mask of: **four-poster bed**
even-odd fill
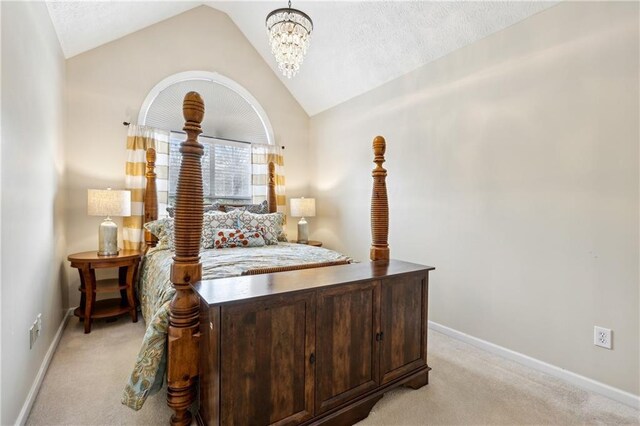
[[[375,168],[371,210],[372,243],[369,263],[349,264],[343,259],[257,268],[235,277],[202,281],[203,269],[200,252],[203,217],[201,162],[204,147],[197,142],[205,107],[198,93],[190,92],[185,96],[183,108],[187,138],[181,145],[182,160],[177,187],[174,222],[174,251],[170,279],[175,292],[170,302],[167,338],[167,403],[175,411],[170,424],[189,425],[193,417],[189,411],[199,394],[199,408],[196,418],[199,424],[351,424],[367,416],[374,404],[391,388],[404,385],[417,388],[428,383],[426,339],[429,267],[390,260],[387,241],[388,215],[384,162],[385,140],[377,136],[373,143]],[[145,199],[145,223],[157,219],[157,200],[155,196],[154,150],[147,151],[147,185]],[[275,212],[276,206],[273,164],[269,164],[268,197],[269,212]],[[154,247],[158,240],[150,231],[144,231],[147,247]]]

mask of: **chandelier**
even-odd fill
[[[288,8],[282,8],[274,10],[266,17],[266,25],[269,35],[269,40],[272,52],[282,73],[288,78],[293,77],[298,71],[306,53],[310,43],[310,35],[313,28],[313,24],[311,18],[306,14],[299,10],[291,8],[291,1],[289,0],[288,4]]]

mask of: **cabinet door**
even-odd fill
[[[254,425],[285,424],[304,421],[313,415],[314,375],[313,355],[314,343],[315,300],[313,295],[296,295],[222,308],[221,371],[221,424]]]
[[[339,405],[377,386],[378,382],[378,364],[376,334],[378,327],[378,310],[379,286],[377,282],[368,282],[337,287],[317,292],[316,348],[317,355],[316,372],[316,412],[320,413]]]
[[[386,279],[381,282],[381,312],[380,316],[382,336],[381,335],[380,361],[381,383],[384,384],[390,381],[426,364],[427,310],[427,288],[426,275],[407,275],[401,277]]]

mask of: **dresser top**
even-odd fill
[[[210,306],[224,304],[230,302],[252,299],[279,294],[290,293],[335,285],[369,280],[420,272],[426,272],[436,268],[397,260],[385,261],[367,262],[274,273],[268,274],[233,277],[201,281],[193,284],[193,288],[202,300]]]

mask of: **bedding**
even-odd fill
[[[143,259],[140,269],[140,277],[138,285],[138,294],[140,301],[142,314],[147,326],[141,349],[139,353],[132,373],[122,395],[122,403],[135,410],[139,410],[148,396],[156,392],[162,387],[166,365],[166,336],[168,328],[169,304],[175,292],[169,280],[169,273],[172,262],[173,252],[165,245],[150,250]],[[351,259],[337,252],[322,248],[305,245],[280,242],[275,245],[266,245],[262,247],[242,248],[228,248],[205,250],[200,253],[201,257],[203,280],[239,276],[250,270],[278,266],[288,266],[342,261]]]

